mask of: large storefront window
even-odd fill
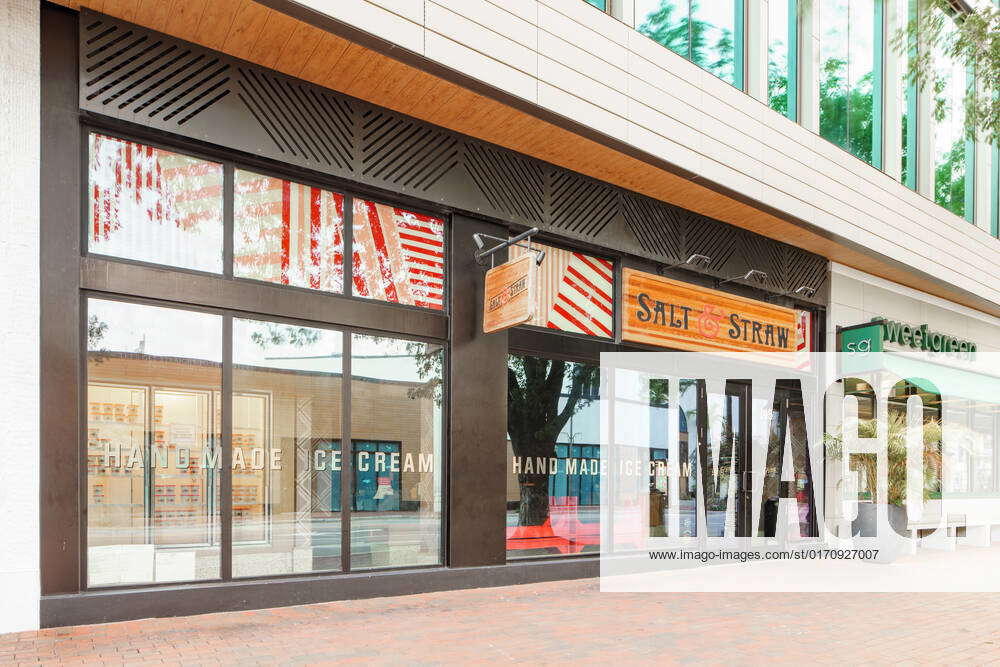
[[[87,576],[88,587],[239,578],[442,563],[444,347],[440,344],[337,330],[335,322],[313,327],[251,315],[274,303],[268,298],[251,298],[231,311],[185,311],[182,296],[176,309],[93,298],[88,301]],[[434,310],[445,309],[445,227],[442,219],[241,168],[231,161],[211,162],[101,134],[89,135],[89,207],[86,222],[90,251],[109,257],[217,273],[220,280],[241,279],[335,294],[345,293],[345,274],[352,274],[351,295]],[[393,318],[373,317],[367,327],[393,331]],[[299,293],[321,313],[328,295]],[[345,247],[353,247],[353,262],[345,266]],[[231,253],[223,254],[224,239],[232,238]],[[259,289],[244,281],[243,295]]]
[[[238,577],[341,569],[340,481],[342,470],[339,449],[329,447],[341,438],[343,355],[341,332],[276,323],[237,319],[233,323],[233,405],[232,436],[233,576]]]
[[[87,411],[87,582],[90,587],[211,579],[220,577],[219,485],[222,334],[221,316],[90,298],[88,302]]]
[[[90,252],[127,259],[217,273],[222,273],[223,264],[223,165],[129,141],[93,133],[89,135],[88,244]]]
[[[638,31],[724,80],[741,89],[743,81],[742,50],[743,0],[635,0],[635,27]]]
[[[876,9],[882,5],[874,0],[820,0],[820,135],[861,159],[877,167],[881,167],[880,133],[876,130],[881,118],[881,56],[876,59],[876,45],[881,44],[882,16]]]
[[[565,555],[597,551],[600,543],[599,516],[600,499],[599,416],[598,408],[599,366],[525,355],[511,355],[508,364],[508,426],[507,519],[506,534],[508,559],[544,555]]]
[[[444,355],[441,345],[354,333],[351,339],[351,426],[355,479],[351,539],[351,564],[354,569],[440,564],[442,558],[442,416]]]

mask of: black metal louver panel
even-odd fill
[[[677,264],[696,252],[711,257],[710,265],[696,270],[725,279],[755,269],[768,273],[768,280],[751,284],[782,294],[806,286],[818,291],[809,300],[822,304],[828,264],[822,257],[548,163],[501,148],[205,48],[84,9],[80,16],[80,107],[87,112],[104,115],[371,186],[525,226],[536,226],[552,233],[667,264]]]
[[[464,167],[476,188],[493,209],[535,224],[545,222],[544,177],[543,164],[504,150],[473,142],[466,142]]]
[[[461,148],[459,138],[451,132],[388,111],[371,108],[361,114],[361,147],[362,161],[361,174],[372,181],[384,185],[427,192],[459,164]]]

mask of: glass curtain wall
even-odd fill
[[[768,103],[771,108],[792,120],[797,120],[797,85],[798,37],[797,22],[798,0],[768,0],[768,32],[767,36],[768,56],[767,80]]]
[[[868,163],[881,169],[880,131],[881,105],[882,43],[882,0],[820,0],[820,135]]]
[[[974,144],[967,136],[964,102],[966,94],[974,84],[974,78],[968,65],[948,56],[938,47],[932,55],[934,64],[933,109],[934,201],[959,216],[972,222],[974,214],[973,200]]]
[[[650,38],[740,89],[744,88],[743,75],[744,0],[635,0],[635,29]]]

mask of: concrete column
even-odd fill
[[[820,47],[821,26],[818,0],[802,0],[799,7],[799,85],[800,123],[806,128],[814,132],[819,133]]]
[[[769,0],[746,0],[747,16],[746,33],[747,55],[747,73],[746,90],[750,96],[766,104],[768,103],[768,6]]]
[[[37,629],[39,622],[40,571],[39,560],[39,397],[40,295],[39,247],[40,63],[40,3],[35,0],[7,0],[0,5],[0,75],[0,160],[5,172],[0,182],[0,199],[5,205],[4,233],[0,238],[0,307],[0,337],[5,351],[0,359],[0,452],[0,535],[3,546],[0,561],[0,633]]]

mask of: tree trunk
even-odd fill
[[[518,477],[520,488],[520,502],[518,522],[518,526],[538,526],[544,524],[549,517],[549,474],[521,473]]]

